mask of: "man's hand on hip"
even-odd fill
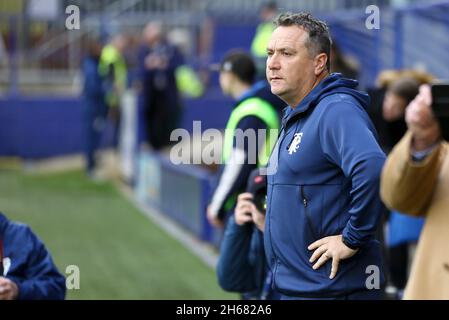
[[[336,235],[323,238],[309,245],[308,250],[314,250],[309,262],[314,263],[318,258],[318,261],[311,267],[315,270],[319,268],[327,262],[327,260],[332,259],[332,266],[331,273],[329,278],[333,279],[337,273],[340,260],[348,259],[354,255],[358,250],[351,249],[344,244],[342,239],[342,235]]]

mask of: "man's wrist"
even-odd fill
[[[430,148],[435,145],[439,142],[439,136],[428,137],[424,138],[416,138],[415,135],[412,139],[412,147],[413,151],[424,151]]]
[[[349,242],[343,235],[342,237],[342,241],[344,245],[345,245],[352,250],[357,250],[360,248],[357,246],[353,245],[350,243]]]
[[[426,149],[419,151],[417,151],[412,148],[411,153],[412,160],[416,162],[420,162],[424,160],[428,155],[432,153],[435,148],[436,148],[438,144],[435,144],[430,147]]]

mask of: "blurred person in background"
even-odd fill
[[[2,33],[0,31],[0,65],[1,67],[9,65],[8,64],[8,52],[5,46],[5,45]]]
[[[205,12],[201,22],[199,28],[196,33],[198,42],[198,56],[199,68],[198,73],[202,83],[207,87],[210,83],[211,70],[210,69],[210,64],[212,56],[212,52],[214,41],[214,31],[216,27],[213,18],[206,12]]]
[[[276,16],[278,12],[277,6],[276,2],[272,1],[273,2],[268,2],[262,5],[259,12],[259,17],[261,22],[257,26],[255,34],[251,44],[251,53],[255,60],[257,70],[257,74],[258,78],[265,78],[265,70],[267,54],[266,55],[266,50],[269,40],[274,29],[273,21]]]
[[[403,77],[399,76],[396,80],[392,81],[387,87],[384,99],[382,105],[382,118],[385,123],[385,130],[383,133],[388,136],[389,141],[387,141],[385,146],[388,153],[394,146],[404,135],[407,129],[405,121],[405,111],[406,107],[415,97],[419,91],[419,82],[413,78]]]
[[[404,119],[405,109],[407,105],[416,95],[418,91],[418,86],[432,81],[433,76],[425,72],[410,69],[402,70],[385,70],[380,73],[376,81],[376,87],[368,91],[371,98],[371,103],[369,113],[379,135],[379,143],[385,152],[389,153],[393,147],[403,136],[406,131],[407,127]]]
[[[198,75],[194,69],[186,63],[183,63],[178,66],[175,71],[175,75],[177,87],[179,91],[183,96],[191,98],[198,98],[203,95],[204,91],[204,87]],[[184,57],[188,55],[192,41],[188,30],[179,28],[175,28],[168,33],[167,38],[170,44],[174,45]]]
[[[220,71],[220,85],[224,94],[231,96],[236,102],[226,127],[222,153],[223,164],[219,174],[218,183],[214,189],[212,198],[207,210],[207,216],[210,223],[221,228],[228,216],[232,213],[235,206],[238,194],[244,192],[250,172],[257,167],[266,165],[268,142],[275,138],[271,136],[270,129],[279,129],[279,109],[286,104],[272,94],[265,82],[255,82],[256,76],[256,67],[252,57],[247,53],[238,50],[229,52],[221,62]],[[259,129],[267,130],[266,141],[260,141],[254,146],[248,142],[241,146],[236,144],[235,134],[238,129],[244,132],[248,130],[253,130],[256,137]],[[257,163],[250,163],[255,158]],[[256,154],[249,154],[252,150]]]
[[[168,42],[164,34],[162,25],[157,22],[150,22],[145,27],[143,31],[143,47],[139,50],[140,72],[142,91],[141,91],[144,107],[144,117],[146,136],[146,141],[153,149],[158,150],[170,145],[170,133],[179,126],[182,114],[182,109],[179,91],[177,86],[176,77],[176,71],[178,67],[184,64],[184,58],[178,49]]]
[[[420,71],[412,70],[386,70],[379,75],[378,82],[382,90],[377,92],[378,96],[374,96],[371,108],[371,115],[374,123],[379,133],[379,137],[380,143],[384,151],[388,154],[404,135],[407,130],[407,126],[405,120],[405,110],[407,106],[415,97],[418,93],[420,84],[427,82],[431,80],[431,75]],[[421,218],[411,217],[394,210],[392,211],[386,210],[384,217],[383,222],[387,226],[386,233],[386,243],[385,252],[389,273],[388,285],[386,289],[387,297],[394,299],[400,299],[406,284],[408,275],[409,263],[413,258],[412,253],[420,234],[424,220]]]
[[[449,146],[447,142],[442,140],[438,122],[434,117],[431,109],[432,99],[429,85],[422,85],[417,97],[407,106],[405,119],[409,130],[388,156],[381,176],[381,196],[384,202],[390,209],[399,211],[414,216],[421,216],[425,218],[425,223],[418,244],[403,299],[449,299],[449,252],[446,247],[449,242],[449,196]]]
[[[98,71],[102,46],[98,39],[88,39],[87,53],[82,65],[82,70],[84,78],[83,92],[84,104],[84,135],[85,147],[86,169],[88,176],[93,178],[95,175],[96,162],[95,154],[100,142],[101,135],[105,128],[108,109],[105,96],[105,87],[101,77]]]
[[[99,62],[98,71],[105,86],[105,100],[108,107],[108,113],[114,124],[114,131],[113,142],[114,148],[118,146],[120,119],[120,107],[121,99],[127,87],[127,67],[124,54],[128,44],[128,40],[125,34],[120,33],[113,36],[109,43],[102,49]]]
[[[353,59],[343,54],[338,46],[334,40],[331,46],[330,60],[331,66],[331,72],[341,73],[344,77],[352,79],[358,79],[359,69],[357,62]]]
[[[65,298],[66,288],[65,279],[57,269],[50,254],[43,243],[33,232],[28,226],[10,221],[7,217],[0,213],[0,300],[62,300]]]
[[[419,238],[424,220],[421,218],[407,216],[397,211],[393,210],[389,215],[388,220],[387,247],[388,245],[388,263],[390,279],[392,287],[387,288],[387,293],[392,294],[395,298],[400,299],[407,282],[409,261],[412,260],[411,252]],[[382,134],[387,134],[391,145],[387,146],[389,150],[402,138],[407,129],[405,121],[405,110],[408,104],[415,98],[419,91],[419,83],[417,79],[401,76],[389,85],[386,92],[382,107],[382,115],[385,125],[386,131]]]
[[[252,171],[248,180],[246,192],[239,195],[237,203],[234,211],[234,215],[229,218],[221,244],[219,258],[217,266],[217,276],[220,286],[226,291],[242,293],[242,299],[250,299],[271,300],[279,298],[278,294],[272,289],[271,282],[271,278],[272,274],[267,265],[264,249],[263,236],[265,224],[266,184],[266,176],[260,174],[258,167]]]

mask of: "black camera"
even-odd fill
[[[438,121],[440,126],[442,138],[447,141],[449,141],[449,82],[439,82],[431,85],[432,103],[432,108],[434,115]]]
[[[263,214],[265,214],[266,208],[266,204],[267,184],[266,175],[261,175],[258,168],[252,171],[248,179],[247,186],[247,192],[253,194],[253,202],[257,209]]]

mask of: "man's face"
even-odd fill
[[[115,40],[115,46],[118,51],[122,53],[125,52],[126,49],[128,45],[128,38],[124,35],[119,35]]]
[[[387,92],[384,99],[383,104],[383,117],[387,122],[393,121],[404,118],[405,110],[407,106],[407,101],[403,98],[391,92]]]
[[[260,13],[260,17],[262,21],[267,22],[271,22],[276,15],[277,11],[273,9],[267,8],[263,8]]]
[[[155,23],[149,23],[144,29],[143,33],[143,37],[144,41],[146,44],[151,46],[155,43],[159,41],[161,37],[162,30],[159,24]]]
[[[231,89],[233,81],[235,81],[235,78],[231,72],[225,71],[221,71],[220,73],[219,80],[220,86],[222,90],[225,95],[231,95]]]
[[[314,61],[314,57],[311,56],[305,45],[308,38],[308,32],[296,26],[280,26],[275,29],[272,35],[267,48],[267,54],[266,75],[271,87],[272,93],[278,96],[293,107],[308,93],[316,79]]]

